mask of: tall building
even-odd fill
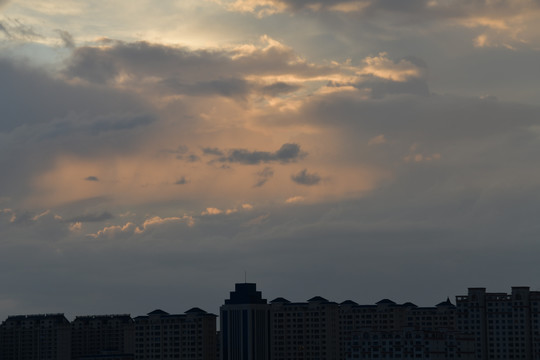
[[[221,340],[221,360],[270,360],[269,334],[269,307],[266,299],[262,298],[261,292],[256,290],[256,284],[252,283],[235,284],[235,291],[230,292],[230,296],[220,308]]]
[[[457,326],[459,331],[474,336],[476,352],[476,359],[521,359],[532,360],[540,359],[540,291],[530,291],[528,287],[512,287],[511,294],[503,293],[487,293],[485,288],[468,288],[468,296],[456,296],[457,316]]]
[[[216,360],[216,316],[198,308],[193,308],[182,314],[170,314],[161,310],[155,310],[144,316],[135,317],[135,360],[161,359],[202,360]]]
[[[134,350],[134,322],[130,315],[93,315],[91,316],[77,316],[71,324],[72,332],[72,360],[87,359],[91,357],[101,356],[129,358],[133,358]]]
[[[0,325],[0,359],[5,360],[71,360],[71,344],[70,337],[71,331],[70,324],[63,314],[42,314],[40,315],[28,315],[10,316]]]

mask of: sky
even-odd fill
[[[268,301],[279,296],[302,302],[317,295],[339,303],[348,299],[370,305],[384,298],[426,306],[467,293],[467,287],[485,287],[490,291],[510,292],[510,286],[527,286],[539,291],[540,213],[540,0],[199,0],[0,0],[0,320],[15,314],[65,313],[70,319],[77,315],[127,313],[137,317],[158,308],[177,314],[196,306],[216,314],[236,282],[255,282]]]

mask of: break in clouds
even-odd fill
[[[537,286],[530,270],[538,250],[538,199],[540,136],[537,84],[537,2],[347,1],[233,1],[184,3],[181,12],[168,3],[145,12],[145,1],[129,4],[116,0],[108,5],[117,11],[101,12],[90,1],[84,10],[59,0],[34,7],[32,1],[0,2],[0,94],[0,246],[3,289],[0,293],[0,314],[48,312],[91,313],[131,312],[137,316],[159,306],[175,312],[177,301],[213,312],[246,270],[268,295],[304,299],[318,294],[338,302],[350,298],[359,302],[390,298],[400,301],[438,299],[463,292],[470,285],[500,289],[515,285]],[[138,27],[125,18],[118,20],[123,7],[129,7]],[[159,27],[169,21],[187,26],[182,30]],[[120,23],[131,30],[128,37],[112,25]],[[81,24],[70,22],[66,14],[79,14]],[[187,33],[194,41],[188,45],[180,36]],[[100,18],[100,34],[90,25]],[[151,290],[139,297],[141,285]],[[194,21],[176,18],[188,13]],[[221,27],[211,20],[218,13]]]

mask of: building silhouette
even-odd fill
[[[271,360],[277,360],[293,359],[334,360],[340,360],[339,325],[339,304],[331,302],[317,295],[306,302],[292,303],[282,297],[272,300],[269,306],[270,310]]]
[[[317,295],[304,302],[292,302],[280,296],[268,303],[254,283],[239,283],[220,307],[220,332],[216,331],[216,315],[194,307],[182,314],[170,314],[162,310],[155,310],[146,315],[133,318],[129,315],[98,315],[78,316],[70,323],[63,314],[20,315],[8,317],[0,326],[0,360],[197,360],[370,360],[374,359],[425,360],[472,360],[503,359],[540,360],[540,291],[530,291],[529,287],[512,287],[511,293],[488,293],[485,288],[468,288],[468,295],[456,296],[456,306],[448,299],[432,307],[421,307],[409,302],[398,304],[386,298],[372,305],[362,305],[350,300],[337,303]]]
[[[476,359],[540,359],[540,291],[530,291],[528,287],[512,287],[511,293],[488,293],[485,288],[468,288],[468,296],[456,296],[457,316],[457,326],[460,332],[474,336]]]
[[[5,360],[71,360],[71,355],[70,351],[71,345],[71,327],[69,322],[63,314],[41,314],[37,315],[26,315],[10,316],[4,321],[0,327],[0,359]]]
[[[177,359],[186,360],[190,359],[203,360],[216,360],[216,316],[198,308],[193,308],[182,314],[170,314],[162,310],[155,310],[144,316],[139,316],[134,319],[135,325],[135,359],[139,360],[160,359]]]
[[[77,316],[71,324],[72,333],[71,334],[71,356],[72,360],[87,359],[98,357],[110,359],[114,358],[133,359],[134,349],[134,335],[135,327],[134,322],[130,315],[103,315]]]
[[[269,306],[266,299],[262,299],[261,292],[256,290],[256,284],[252,283],[235,284],[235,291],[230,292],[230,297],[220,309],[221,351],[221,360],[270,360],[270,354]]]
[[[291,302],[283,297],[279,297],[267,303],[254,284],[236,284],[234,292],[221,308],[221,360],[257,360],[267,355],[270,360],[300,360],[407,359],[475,359],[475,344],[473,336],[459,332],[456,326],[456,308],[448,299],[432,307],[419,307],[412,303],[398,304],[386,298],[373,305],[360,305],[350,300],[338,304],[317,295],[305,302]],[[262,348],[264,353],[258,355]]]

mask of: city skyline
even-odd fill
[[[171,314],[158,308],[145,315],[132,317],[127,314],[94,315],[78,316],[71,322],[62,314],[38,314],[10,316],[0,324],[0,355],[7,359],[32,359],[36,358],[67,359],[108,358],[118,360],[141,359],[236,359],[354,359],[393,358],[450,359],[457,358],[474,359],[536,359],[540,357],[540,291],[531,291],[529,286],[513,286],[510,292],[489,292],[483,287],[468,288],[467,295],[456,295],[455,305],[448,299],[429,307],[422,307],[410,302],[399,304],[389,299],[383,299],[373,304],[359,304],[350,300],[338,303],[317,295],[303,302],[291,302],[282,296],[268,301],[254,283],[237,283],[219,308],[220,329],[216,328],[218,316],[196,307],[179,314]]]
[[[216,310],[231,284],[247,279],[260,285],[269,298],[286,294],[295,300],[333,293],[334,299],[372,303],[382,298],[434,304],[469,287],[482,286],[496,291],[523,284],[540,289],[536,268],[540,231],[537,218],[540,208],[540,92],[540,3],[535,0],[195,0],[137,1],[0,0],[0,316],[30,313],[145,313],[152,306],[179,312],[196,306]]]

